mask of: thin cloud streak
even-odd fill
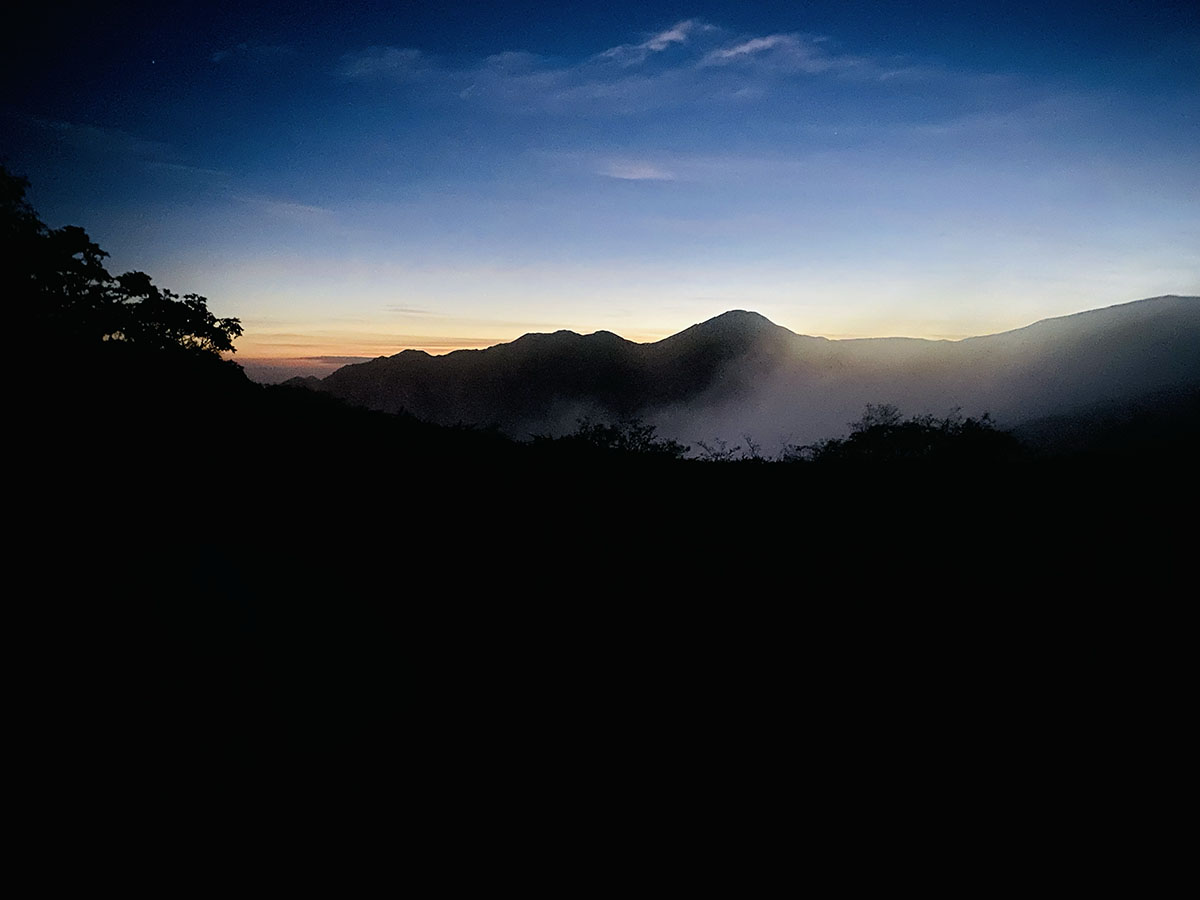
[[[614,179],[636,181],[650,180],[659,181],[670,181],[675,180],[675,174],[651,163],[643,162],[616,161],[610,163],[598,173]]]
[[[930,66],[898,63],[896,58],[876,59],[858,55],[838,53],[830,49],[830,41],[826,37],[794,33],[780,33],[749,39],[735,45],[709,51],[698,63],[700,68],[730,66],[751,67],[765,73],[850,76],[883,81],[902,78],[910,80],[928,79],[942,73]]]
[[[178,151],[168,142],[142,138],[129,132],[120,129],[58,120],[53,120],[35,117],[31,120],[36,125],[51,132],[66,144],[79,149],[113,155],[121,158],[162,163],[179,160]]]
[[[331,209],[263,196],[245,196],[235,195],[231,197],[238,202],[254,208],[267,215],[293,223],[306,224],[313,224],[330,220],[335,214]]]
[[[709,25],[694,19],[682,21],[638,44],[625,44],[610,48],[597,55],[595,59],[605,61],[614,61],[623,66],[633,66],[643,62],[653,53],[659,53],[677,44],[686,44],[693,34],[716,30],[714,26]]]
[[[345,81],[385,81],[401,88],[420,88],[420,93],[406,96],[425,105],[453,102],[485,103],[498,112],[584,115],[589,117],[635,113],[719,100],[759,100],[784,89],[789,77],[849,77],[865,80],[902,82],[949,76],[933,67],[894,57],[878,59],[836,51],[829,39],[818,35],[779,33],[730,40],[720,28],[691,18],[637,43],[619,45],[566,66],[531,53],[512,51],[491,55],[475,66],[453,67],[412,47],[376,46],[343,56],[336,74]]]
[[[374,46],[343,57],[337,73],[343,77],[350,80],[374,78],[384,76],[399,78],[410,76],[421,68],[423,57],[419,50],[411,48],[401,48],[386,46]]]
[[[692,17],[646,33],[571,37],[571,57],[502,49],[494,34],[480,35],[478,56],[437,56],[415,33],[393,47],[383,29],[312,66],[313,91],[245,91],[262,105],[231,117],[230,93],[268,69],[249,65],[250,44],[219,50],[221,96],[211,119],[221,127],[182,128],[169,117],[113,119],[129,132],[43,120],[39,142],[83,169],[113,166],[166,210],[188,211],[153,224],[139,207],[116,232],[138,251],[150,246],[167,263],[185,255],[169,242],[185,232],[210,258],[190,265],[188,277],[250,323],[242,308],[278,311],[277,323],[340,328],[338,341],[370,323],[443,335],[493,333],[506,340],[526,331],[601,324],[620,333],[662,327],[664,334],[730,308],[754,308],[799,329],[870,333],[881,310],[893,309],[897,329],[973,333],[994,325],[958,324],[963,305],[1021,313],[1065,296],[1118,300],[1149,293],[1195,292],[1195,148],[1180,147],[1178,119],[1195,114],[1187,96],[1151,104],[1108,79],[1045,78],[1032,66],[995,73],[980,54],[932,49],[921,57],[850,28],[828,38],[796,30],[800,20],[789,16],[747,31],[724,30]],[[498,314],[544,320],[544,325],[490,325]],[[175,143],[144,141],[137,130]]]

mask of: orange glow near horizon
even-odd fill
[[[236,358],[263,360],[289,360],[343,357],[375,358],[381,356],[390,356],[408,349],[422,350],[433,355],[440,355],[460,349],[480,349],[512,339],[499,337],[483,338],[423,336],[387,336],[364,338],[357,336],[338,337],[321,335],[255,335],[249,332],[238,342]]]
[[[290,334],[286,335],[257,335],[248,332],[238,343],[237,353],[227,357],[239,362],[252,362],[263,365],[311,364],[335,360],[367,359],[394,355],[406,350],[419,350],[434,356],[444,355],[461,349],[482,349],[516,340],[521,334],[478,338],[453,336],[344,336]],[[910,337],[929,340],[959,340],[973,335],[957,333],[904,334],[902,329],[874,329],[870,331],[817,334],[813,331],[801,331],[796,333],[836,340],[849,340],[884,337]],[[678,332],[640,331],[620,335],[633,343],[655,343]]]

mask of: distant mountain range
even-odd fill
[[[842,434],[868,403],[894,403],[905,414],[946,414],[958,407],[965,416],[989,412],[1004,428],[1025,425],[1099,406],[1111,409],[1149,397],[1171,396],[1200,390],[1200,297],[1163,296],[1046,320],[1012,331],[953,342],[902,338],[835,340],[796,334],[751,311],[731,311],[655,343],[637,344],[609,332],[533,334],[483,350],[462,350],[436,357],[415,349],[338,369],[327,377],[292,380],[370,409],[407,412],[439,424],[495,425],[513,437],[570,432],[582,416],[611,420],[638,417],[659,427],[659,434],[686,442],[739,438],[747,433],[770,451],[775,443],[802,443]]]

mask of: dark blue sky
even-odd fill
[[[1200,293],[1200,15],[1186,3],[507,3],[217,4],[45,4],[4,61],[2,161],[33,181],[32,200],[50,225],[82,224],[112,256],[112,269],[144,269],[167,287],[206,294],[216,313],[243,317],[243,356],[375,355],[413,346],[441,349],[508,340],[527,330],[607,328],[635,339],[655,338],[730,308],[752,308],[797,331],[835,336],[894,333],[955,337],[1013,327],[1044,317],[1166,292]]]

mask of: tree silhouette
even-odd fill
[[[569,435],[556,439],[540,436],[534,439],[543,446],[554,444],[623,455],[667,459],[682,459],[691,448],[676,441],[656,436],[656,426],[645,423],[636,418],[613,423],[598,422],[587,416],[578,420],[576,431]]]
[[[697,458],[707,462],[731,462],[739,459],[737,455],[742,449],[741,445],[729,446],[725,440],[720,438],[714,438],[712,443],[701,441],[696,442],[699,448]]]
[[[238,318],[218,318],[207,309],[207,299],[194,293],[181,296],[155,286],[144,272],[130,272],[114,277],[103,266],[107,255],[78,225],[52,229],[42,222],[26,198],[29,182],[0,166],[0,238],[3,242],[3,262],[0,273],[6,298],[32,319],[41,336],[87,344],[105,341],[123,341],[151,350],[182,350],[215,354],[234,351],[233,341],[243,333]]]
[[[131,272],[117,277],[112,291],[122,315],[117,316],[116,329],[105,334],[106,339],[124,339],[158,350],[176,346],[215,353],[234,351],[232,340],[243,333],[238,319],[218,319],[207,309],[206,298],[195,294],[180,296],[168,290],[156,288],[144,272]]]
[[[830,439],[801,447],[789,448],[785,458],[823,463],[887,463],[910,462],[968,463],[1009,460],[1020,454],[1020,445],[1012,435],[997,428],[989,414],[985,413],[978,418],[964,418],[957,410],[942,419],[926,414],[903,419],[897,407],[889,404],[868,404],[861,418],[850,425],[851,431],[847,438]]]

